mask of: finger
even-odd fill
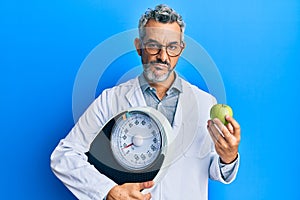
[[[154,181],[149,181],[145,182],[137,183],[138,185],[138,189],[140,190],[153,187],[154,183]]]
[[[228,147],[224,139],[224,142],[220,141],[218,141],[219,139],[218,140],[209,126],[208,129],[208,130],[212,139],[214,143],[215,148],[217,152],[219,155],[223,155],[224,153],[224,148],[227,148]],[[218,137],[221,138],[220,134],[218,134]]]
[[[218,130],[223,137],[226,141],[231,141],[233,138],[233,136],[225,125],[217,118],[213,119],[212,121],[215,126],[217,126]]]
[[[133,191],[129,194],[130,199],[135,200],[144,200],[145,199],[145,195],[144,195],[140,192],[135,190]]]
[[[150,200],[151,199],[151,195],[152,194],[148,193],[144,195],[144,200]]]
[[[226,126],[230,133],[233,134],[234,132],[233,127],[231,123],[228,123]]]
[[[215,144],[220,143],[218,144],[223,145],[227,142],[224,139],[224,138],[223,134],[219,128],[216,124],[215,125],[212,119],[211,122],[210,121],[209,126],[211,133],[215,139],[215,141],[216,139]]]
[[[227,114],[226,119],[227,121],[232,124],[233,130],[233,135],[237,137],[240,137],[240,126],[238,122],[232,117],[228,115]]]
[[[214,134],[217,139],[216,148],[225,149],[226,149],[236,144],[237,138],[231,134],[225,125],[218,119],[213,119],[215,120],[212,120],[211,130],[213,134]],[[222,137],[219,136],[221,135]],[[218,122],[218,126],[217,124]],[[221,129],[220,127],[221,125]]]
[[[208,131],[214,143],[216,144],[218,139],[213,133],[210,126],[207,126]]]
[[[219,135],[220,134],[215,134],[213,130],[212,131],[213,124],[212,120],[209,120],[207,126],[207,128],[209,132],[211,137],[214,141],[214,143],[216,143],[218,139]]]
[[[224,135],[222,131],[224,125],[223,124],[218,118],[214,118],[212,121],[213,126],[218,130],[219,134],[223,136],[224,138]]]

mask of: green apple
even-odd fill
[[[225,125],[229,124],[228,123],[226,119],[225,118],[226,115],[228,115],[232,117],[233,116],[233,112],[231,107],[225,104],[216,104],[213,106],[212,107],[210,111],[210,115],[211,119],[217,118]]]

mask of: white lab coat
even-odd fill
[[[182,79],[183,91],[180,95],[173,125],[173,134],[176,139],[170,147],[174,159],[167,171],[160,181],[156,183],[154,188],[150,189],[152,195],[152,199],[157,200],[198,199],[202,200],[207,199],[208,185],[208,178],[226,183],[231,183],[235,178],[239,164],[239,159],[235,164],[232,172],[224,181],[221,174],[219,164],[219,158],[214,149],[214,146],[206,128],[207,121],[209,118],[209,110],[216,102],[214,97],[183,80]],[[80,118],[74,127],[66,137],[67,138],[61,140],[51,156],[51,168],[55,174],[78,199],[103,199],[115,183],[104,175],[99,173],[94,167],[88,163],[85,153],[89,151],[90,146],[99,131],[108,120],[116,114],[128,108],[146,106],[146,104],[139,84],[138,77],[125,83],[106,90],[94,101]]]

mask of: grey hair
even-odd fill
[[[183,20],[182,21],[182,16],[178,14],[175,10],[164,4],[159,4],[161,5],[157,5],[154,10],[149,8],[148,9],[141,17],[139,21],[139,27],[138,25],[139,31],[139,35],[140,39],[143,39],[145,36],[145,26],[150,19],[153,19],[158,22],[163,23],[170,23],[177,22],[180,27],[181,31],[181,40],[183,41],[185,26],[185,24]]]

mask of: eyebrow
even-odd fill
[[[150,42],[154,42],[160,44],[162,43],[160,43],[156,40],[152,39],[148,39],[147,43]],[[170,42],[166,45],[175,44],[179,44],[179,42],[175,41],[171,42]]]

